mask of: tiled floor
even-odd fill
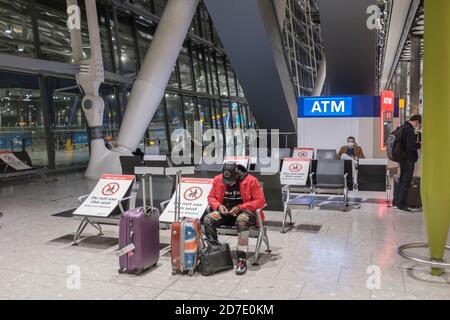
[[[440,278],[429,275],[429,268],[406,261],[396,254],[397,245],[409,242],[426,241],[422,214],[401,215],[380,204],[362,204],[360,209],[347,212],[320,210],[293,210],[295,224],[318,224],[322,226],[319,233],[304,233],[294,229],[282,235],[276,227],[270,227],[269,232],[272,254],[262,254],[260,267],[250,266],[247,275],[239,277],[231,271],[207,277],[196,274],[192,277],[171,274],[170,260],[166,255],[161,257],[158,266],[140,276],[117,274],[118,260],[113,253],[118,233],[117,227],[105,227],[103,242],[98,240],[95,229],[88,227],[85,233],[86,237],[77,248],[70,245],[70,235],[76,230],[79,220],[75,218],[55,217],[51,215],[77,206],[77,197],[89,192],[96,182],[84,180],[80,174],[58,175],[58,181],[45,184],[38,180],[31,183],[0,189],[0,210],[4,215],[0,220],[0,299],[224,299],[446,299],[450,299],[450,272]],[[281,217],[280,213],[268,212],[268,220],[279,221]],[[383,194],[355,194],[354,196],[383,198]],[[228,241],[234,248],[237,240],[233,237],[221,237],[222,241]],[[161,242],[169,243],[168,231],[162,230]],[[70,270],[79,270],[81,279],[77,282]]]

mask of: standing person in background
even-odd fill
[[[394,198],[394,206],[397,206],[398,210],[405,212],[412,212],[407,206],[407,198],[414,172],[415,164],[419,160],[418,151],[421,147],[420,136],[416,134],[416,131],[420,129],[422,119],[421,115],[413,115],[401,128],[402,132],[401,137],[402,160],[400,162],[400,170],[401,170],[397,193]]]
[[[337,156],[338,160],[339,160],[343,158],[350,158],[356,160],[361,158],[365,158],[362,148],[356,143],[356,141],[355,137],[351,136],[350,135],[347,139],[347,145],[341,147],[339,151]]]

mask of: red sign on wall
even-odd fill
[[[390,133],[386,133],[385,126],[386,122],[392,122],[393,120],[395,101],[395,97],[394,92],[389,90],[384,90],[386,91],[382,91],[381,95],[380,122],[380,146],[381,150],[385,150],[386,148],[385,142],[387,137],[385,135]]]

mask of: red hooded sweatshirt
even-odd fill
[[[265,197],[263,191],[257,178],[249,174],[247,174],[243,180],[239,182],[240,192],[242,199],[243,203],[238,206],[242,211],[247,210],[254,212],[258,209],[262,209],[266,203]],[[224,195],[227,187],[222,181],[222,174],[215,176],[213,183],[212,188],[208,196],[208,202],[210,206],[213,210],[217,210],[219,206],[223,204]],[[261,210],[261,217],[264,222],[264,214]]]

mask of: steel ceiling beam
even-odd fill
[[[420,4],[420,0],[394,0],[390,17],[388,37],[384,58],[382,75],[379,88],[380,88],[380,92],[386,89],[390,82],[393,76],[405,44],[412,25],[414,21]]]

